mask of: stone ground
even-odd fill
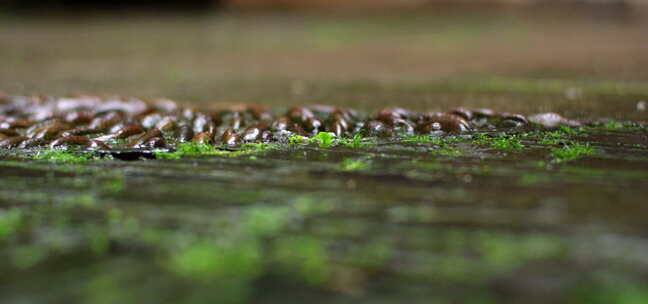
[[[569,302],[574,303],[641,303],[648,300],[648,251],[645,198],[648,184],[648,138],[641,101],[647,98],[645,22],[629,17],[560,16],[553,13],[533,15],[498,11],[477,13],[408,13],[370,16],[266,14],[220,15],[199,18],[128,16],[116,23],[113,17],[3,18],[0,23],[0,89],[11,95],[24,94],[70,95],[80,93],[170,97],[191,106],[210,107],[216,102],[252,101],[281,109],[299,103],[323,103],[371,110],[391,105],[420,110],[447,110],[455,106],[490,107],[500,111],[531,113],[553,110],[571,118],[599,121],[587,127],[541,131],[525,129],[459,136],[402,138],[398,140],[365,139],[354,145],[282,144],[239,151],[132,161],[93,159],[63,153],[3,151],[0,162],[0,292],[7,303],[151,303],[258,302],[469,303]]]

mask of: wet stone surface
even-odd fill
[[[103,100],[92,97],[67,99],[6,97],[0,107],[0,295],[11,303],[205,303],[301,303],[305,300],[324,303],[429,303],[431,299],[444,303],[640,303],[648,300],[648,231],[646,196],[648,192],[648,133],[645,125],[628,121],[572,119],[549,113],[508,113],[460,108],[428,113],[393,108],[367,113],[321,105],[276,109],[240,105],[214,109],[190,110],[169,101]]]
[[[0,109],[0,147],[7,149],[27,149],[43,147],[60,150],[80,149],[93,150],[114,150],[135,149],[146,150],[175,148],[178,143],[188,142],[215,145],[236,146],[246,143],[257,143],[284,142],[291,136],[313,137],[324,131],[338,137],[370,136],[384,138],[400,138],[418,135],[440,135],[450,133],[464,133],[470,131],[492,131],[497,128],[504,130],[514,128],[541,129],[554,129],[564,126],[576,127],[581,126],[580,122],[565,118],[555,113],[544,113],[531,116],[530,121],[522,114],[503,112],[497,113],[489,109],[474,109],[458,108],[445,112],[414,112],[400,108],[388,108],[369,114],[350,109],[323,105],[295,106],[280,114],[273,113],[270,109],[259,105],[230,105],[215,109],[199,110],[180,107],[170,100],[159,100],[148,102],[136,99],[105,99],[89,96],[74,98],[34,97],[4,97]]]

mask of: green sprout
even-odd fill
[[[310,139],[310,142],[318,144],[321,147],[329,147],[333,146],[335,138],[335,134],[330,132],[319,132],[316,136]]]
[[[594,154],[594,149],[588,144],[571,143],[573,144],[563,146],[561,149],[552,149],[551,152],[554,158],[554,162],[558,163],[562,163],[571,161]]]

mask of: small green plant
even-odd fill
[[[571,136],[578,135],[580,132],[581,131],[567,126],[562,126],[557,130],[560,132],[564,134],[571,135]]]
[[[607,122],[603,125],[603,127],[608,130],[619,130],[624,128],[624,126],[622,122],[612,120]]]
[[[552,149],[551,152],[555,163],[563,163],[571,161],[587,156],[594,154],[594,149],[588,144],[573,143],[563,147],[559,149]]]
[[[339,166],[340,166],[341,170],[346,171],[355,171],[367,169],[370,165],[364,161],[360,160],[356,160],[348,158],[346,158],[341,162]]]
[[[335,134],[330,132],[319,132],[317,135],[310,139],[310,142],[318,144],[321,147],[329,147],[333,146],[335,139]]]
[[[56,150],[42,150],[37,153],[34,157],[34,159],[60,163],[82,163],[91,161],[99,158],[96,154],[92,153],[82,153],[84,154],[77,153],[73,153],[64,151]]]
[[[359,132],[355,134],[352,138],[345,138],[340,140],[340,144],[341,144],[348,147],[355,148],[360,148],[365,147],[369,145],[374,144],[373,142],[368,142],[364,141],[364,139],[363,134]]]
[[[303,136],[295,134],[292,134],[288,139],[290,144],[293,145],[297,145],[304,144],[308,143],[309,139],[308,137]]]
[[[552,145],[556,145],[563,141],[565,139],[565,135],[563,132],[559,131],[554,131],[552,132],[548,132],[544,133],[541,135],[542,137],[539,141],[539,143],[543,144]]]

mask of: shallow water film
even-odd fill
[[[0,106],[0,303],[405,303],[648,303],[648,95],[646,19],[609,13],[563,18],[554,12],[543,15],[507,11],[354,15],[348,14],[222,13],[214,17],[128,16],[116,23],[113,15],[75,19],[6,17],[0,25]]]
[[[427,301],[432,298],[450,302],[555,301],[647,301],[645,282],[647,259],[645,194],[648,187],[648,128],[632,121],[600,120],[583,123],[550,113],[531,116],[461,108],[444,113],[423,114],[400,109],[385,109],[357,120],[363,113],[322,106],[289,108],[284,116],[239,105],[207,115],[163,103],[169,113],[139,101],[87,101],[89,97],[24,101],[24,97],[7,97],[3,135],[0,227],[3,261],[2,295],[11,302],[162,302],[253,301],[300,302],[309,297],[322,302]],[[268,127],[235,127],[265,115],[269,116]],[[184,122],[197,134],[181,139]],[[321,118],[321,131],[306,127]],[[357,131],[342,126],[358,124]],[[21,112],[23,101],[32,105]],[[188,120],[168,113],[191,116]]]

